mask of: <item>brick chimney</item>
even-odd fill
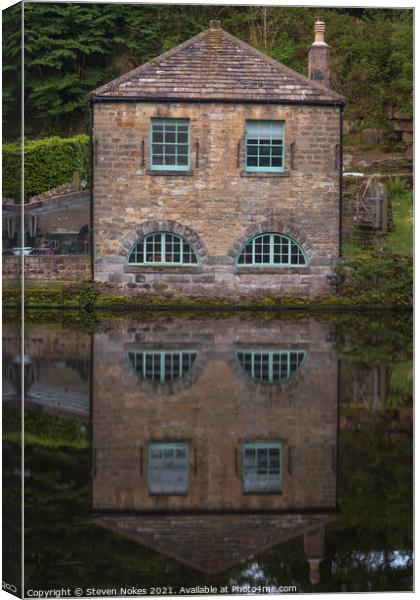
[[[315,39],[308,52],[308,77],[313,80],[317,81],[325,86],[329,87],[330,77],[330,46],[324,41],[325,31],[325,24],[319,16],[315,22],[314,29],[315,35]]]

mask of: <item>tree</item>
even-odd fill
[[[41,133],[71,133],[79,126],[81,121],[86,122],[87,104],[87,93],[104,80],[105,58],[122,40],[119,29],[119,15],[115,5],[87,4],[54,4],[30,3],[25,5],[25,46],[26,132],[30,133],[41,127]]]
[[[87,101],[90,90],[155,57],[207,28],[211,19],[220,19],[226,30],[302,74],[307,74],[307,50],[313,39],[313,23],[316,16],[322,16],[327,24],[327,41],[332,45],[331,87],[346,97],[347,114],[360,116],[363,126],[374,124],[386,128],[389,112],[412,113],[413,49],[413,10],[404,9],[322,9],[309,8],[261,7],[206,5],[25,3],[25,134],[30,137],[54,134],[71,134],[87,128]],[[19,136],[19,115],[20,79],[20,9],[18,5],[4,11],[3,66],[5,135],[8,140]]]

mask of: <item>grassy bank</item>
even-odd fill
[[[231,300],[202,298],[186,299],[175,301],[152,296],[140,298],[135,297],[102,295],[99,287],[97,299],[86,307],[82,309],[84,286],[62,285],[60,289],[46,285],[26,285],[25,309],[42,309],[46,310],[69,309],[104,311],[136,311],[149,309],[218,310],[254,309],[263,310],[290,310],[294,309],[317,310],[386,309],[409,309],[412,305],[411,291],[412,279],[412,271],[411,264],[382,260],[380,256],[374,265],[368,265],[365,261],[358,258],[346,261],[341,269],[343,282],[339,284],[338,294],[321,298],[305,299],[290,297],[281,298],[269,295],[235,301]],[[21,300],[19,289],[11,287],[3,287],[3,307],[8,308],[19,308]],[[382,286],[384,278],[390,285]],[[399,280],[393,279],[397,272]],[[370,287],[373,281],[375,288]]]
[[[378,240],[372,245],[366,248],[355,241],[345,243],[343,249],[343,258],[338,267],[339,282],[338,291],[343,297],[353,300],[359,298],[362,304],[408,308],[412,306],[413,276],[413,195],[398,178],[388,186],[391,194],[393,214],[393,230],[385,237]]]

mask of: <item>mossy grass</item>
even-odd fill
[[[287,297],[263,296],[236,301],[202,298],[172,300],[158,297],[139,298],[120,296],[106,296],[98,295],[96,303],[89,308],[95,311],[113,311],[176,310],[209,310],[216,311],[245,309],[271,310],[298,310],[305,309],[318,310],[387,309],[411,307],[412,265],[391,263],[386,265],[377,262],[373,265],[363,259],[358,258],[344,262],[340,272],[343,278],[346,269],[351,270],[356,279],[350,283],[345,281],[338,295],[309,299]],[[53,310],[80,309],[80,292],[36,291],[25,292],[25,310],[36,309]],[[3,291],[3,307],[19,309],[21,301],[20,293]],[[361,278],[368,274],[377,279],[378,287],[362,289]],[[381,279],[394,275],[399,270],[405,276],[401,279],[388,279],[389,285],[384,287],[380,286]]]

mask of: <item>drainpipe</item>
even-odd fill
[[[339,257],[342,258],[343,232],[343,216],[344,208],[343,185],[343,124],[344,106],[340,104],[340,155],[339,166],[340,170],[339,179]]]
[[[94,109],[93,99],[91,97],[89,100],[89,169],[90,191],[90,217],[89,221],[90,237],[90,248],[91,270],[91,278],[94,282],[94,194],[93,190],[94,186],[94,150],[93,137],[94,115],[93,109]]]

